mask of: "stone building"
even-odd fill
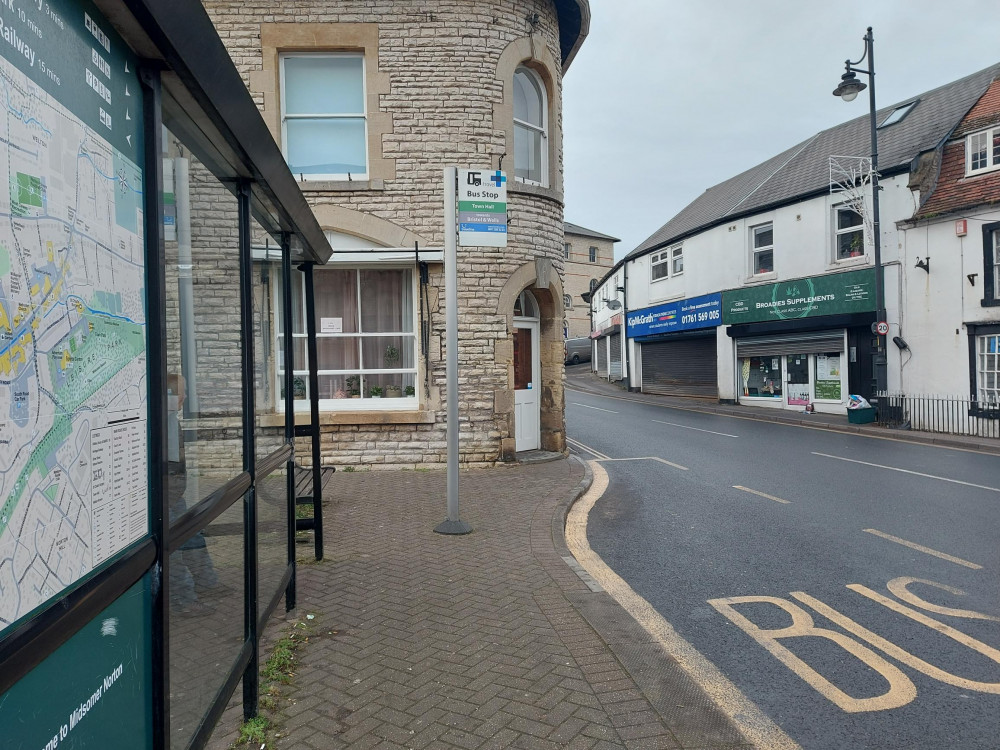
[[[592,292],[614,263],[614,245],[618,239],[566,221],[564,244],[565,273],[564,288],[564,302],[566,338],[588,337],[591,332],[590,305],[581,298],[582,294]]]
[[[434,465],[446,462],[443,235],[443,167],[503,169],[508,175],[508,244],[506,248],[458,248],[460,453],[464,465],[487,465],[530,449],[565,451],[562,345],[565,260],[563,247],[562,78],[589,30],[588,0],[446,0],[328,1],[205,0],[204,4],[335,252],[329,264],[314,269],[323,463],[365,467]],[[280,269],[271,263],[273,247],[256,247],[260,344],[271,356],[266,371],[258,374],[261,432],[281,430],[284,406],[281,302],[273,288]],[[297,423],[308,421],[304,292],[293,297]],[[212,288],[194,274],[194,298]]]

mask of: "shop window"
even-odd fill
[[[991,223],[983,226],[984,296],[982,302],[983,306],[993,306],[1000,305],[1000,223]]]
[[[547,183],[548,156],[547,133],[547,100],[544,86],[539,76],[529,68],[521,66],[516,69],[514,76],[513,109],[515,178],[520,181],[545,187]]]
[[[1000,334],[991,334],[976,337],[976,393],[977,399],[982,406],[995,408],[1000,407]]]
[[[865,251],[863,217],[858,211],[846,206],[837,206],[835,210],[835,230],[836,260],[843,260],[863,256]]]
[[[966,140],[966,176],[994,170],[1000,168],[1000,126],[992,128],[969,135]]]
[[[364,56],[360,54],[290,54],[281,56],[281,117],[283,150],[290,170],[298,179],[325,180],[366,178],[368,173],[364,63]]]
[[[414,322],[416,314],[413,273],[410,268],[335,268],[317,268],[314,273],[320,408],[326,410],[393,409],[416,408],[417,344]],[[297,409],[308,410],[308,364],[306,342],[304,276],[293,285],[294,394]],[[275,305],[279,318],[276,326],[277,382],[284,384],[283,327],[279,306]],[[283,387],[277,408],[283,409]]]
[[[783,381],[781,355],[759,357],[744,357],[739,359],[743,393],[743,397],[774,399],[781,399],[783,395],[782,387]]]
[[[751,228],[751,267],[754,275],[758,275],[770,273],[774,271],[773,254],[773,225],[770,223],[763,225]]]
[[[819,354],[815,355],[814,363],[815,381],[814,387],[816,400],[842,401],[842,357],[840,352],[831,352],[833,353]]]

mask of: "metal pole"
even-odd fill
[[[281,234],[282,302],[284,366],[285,416],[284,438],[292,449],[292,455],[286,466],[287,512],[287,560],[292,572],[290,580],[285,592],[286,611],[290,611],[296,607],[296,551],[295,546],[296,520],[295,463],[294,367],[293,311],[291,297],[292,277],[290,235],[286,232]]]
[[[243,676],[243,719],[248,720],[257,715],[259,694],[258,589],[256,470],[256,439],[255,366],[251,232],[251,184],[244,180],[238,185],[239,238],[239,271],[242,341],[241,351],[243,428],[243,469],[251,475],[252,483],[244,498],[244,628],[245,642],[251,645],[251,657]]]
[[[169,540],[169,512],[167,499],[167,364],[166,287],[162,192],[163,187],[161,83],[159,70],[144,66],[139,72],[143,87],[144,155],[146,170],[143,191],[147,301],[149,404],[149,431],[150,533],[156,544],[156,560],[152,574],[151,630],[152,690],[152,748],[162,750],[170,745],[169,594],[170,555],[166,551]]]
[[[880,218],[879,207],[880,201],[879,190],[877,125],[876,120],[875,75],[872,27],[868,27],[865,37],[868,55],[869,96],[870,104],[870,124],[872,172],[874,246],[874,258],[876,282],[876,321],[886,321],[886,315],[884,293],[884,276],[881,257]],[[877,332],[877,348],[874,364],[877,393],[887,392],[887,368],[886,337]]]
[[[299,269],[305,272],[306,321],[307,331],[307,357],[309,365],[310,425],[312,459],[314,543],[315,560],[323,560],[322,474],[321,465],[319,409],[318,353],[314,285],[314,263],[309,262],[301,265]]]
[[[188,159],[184,157],[177,157],[173,160],[174,168],[174,187],[176,206],[178,257],[177,261],[178,273],[178,293],[182,356],[182,374],[185,380],[185,398],[183,407],[185,416],[197,416],[200,412],[197,376],[197,361],[195,323],[192,282],[193,268],[192,254],[189,169]]]
[[[445,534],[466,534],[472,532],[472,527],[459,519],[459,474],[458,469],[459,447],[458,398],[458,350],[457,233],[456,219],[457,207],[457,168],[448,166],[444,169],[445,249],[446,327],[447,470],[447,519],[434,528],[435,532]]]

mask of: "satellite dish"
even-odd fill
[[[611,299],[606,303],[609,308],[613,310],[618,310],[623,306],[619,300]]]

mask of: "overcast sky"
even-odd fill
[[[863,52],[866,26],[874,27],[877,105],[879,109],[1000,62],[1000,3],[996,0],[755,0],[590,0],[592,19],[590,33],[564,79],[565,220],[622,239],[616,246],[616,260],[631,251],[707,188],[741,172],[827,128],[868,112],[867,91],[850,104],[832,96],[848,57],[856,61]]]

